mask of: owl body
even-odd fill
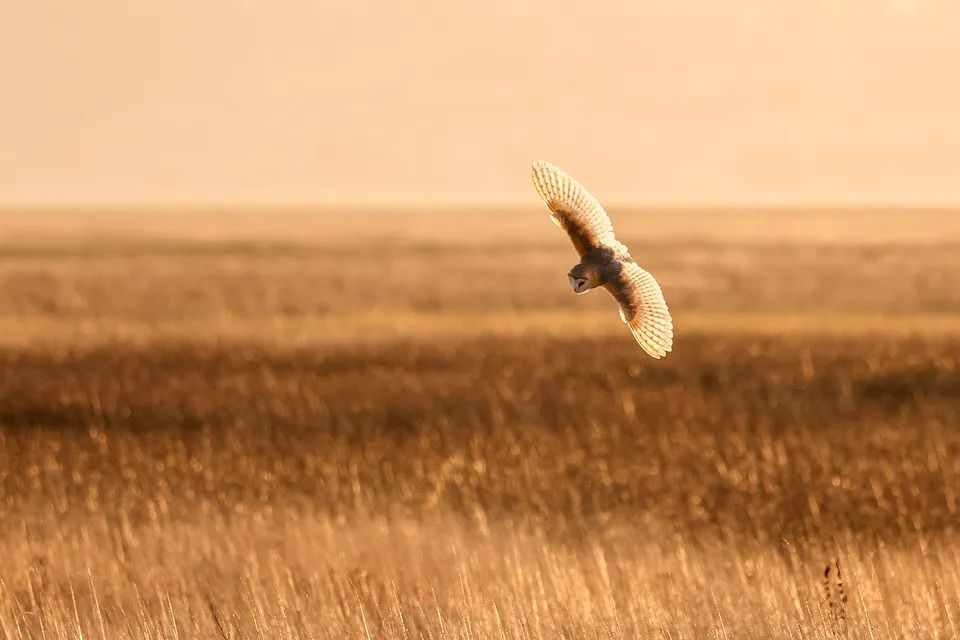
[[[575,293],[581,294],[587,291],[604,285],[608,283],[617,281],[623,269],[623,262],[634,262],[628,252],[623,252],[618,255],[615,251],[609,248],[604,247],[588,251],[582,256],[580,262],[573,266],[568,274]],[[588,286],[583,290],[579,290],[574,284],[581,280],[586,280]]]

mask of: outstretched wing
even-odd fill
[[[671,316],[659,285],[651,274],[642,269],[633,260],[619,262],[622,266],[618,275],[610,279],[603,287],[619,302],[621,318],[628,326],[635,339],[645,352],[655,358],[663,357],[672,350],[673,336],[673,325]]]
[[[604,248],[612,249],[615,254],[626,253],[627,248],[616,239],[611,221],[600,203],[577,181],[561,169],[543,160],[538,160],[532,164],[532,178],[536,190],[552,212],[551,219],[567,232],[580,256],[593,249]]]

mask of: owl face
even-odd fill
[[[585,277],[575,277],[571,275],[568,275],[568,280],[574,293],[578,295],[586,293],[590,288],[590,283]]]
[[[587,265],[581,263],[574,266],[568,273],[568,281],[574,293],[578,295],[582,295],[597,285],[595,270]]]

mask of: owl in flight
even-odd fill
[[[581,259],[568,273],[569,282],[574,292],[579,295],[601,286],[614,297],[619,304],[620,315],[643,350],[653,358],[661,358],[672,350],[673,332],[672,319],[660,287],[652,275],[641,268],[630,255],[628,248],[616,239],[611,221],[599,202],[576,180],[559,168],[543,160],[538,160],[532,164],[532,175],[534,186],[552,213],[550,217],[555,224],[566,231]]]

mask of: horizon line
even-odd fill
[[[538,200],[531,204],[526,202],[508,203],[402,202],[397,204],[352,202],[231,202],[157,203],[141,202],[119,203],[82,203],[64,204],[42,203],[0,203],[0,215],[20,213],[56,214],[133,213],[262,213],[272,212],[301,213],[327,213],[336,211],[368,214],[391,213],[460,213],[481,211],[496,212],[508,212],[543,204]],[[835,202],[679,203],[616,203],[603,205],[610,211],[655,212],[749,212],[821,212],[825,211],[848,212],[874,211],[879,212],[927,211],[932,212],[960,211],[960,201],[955,203]]]

